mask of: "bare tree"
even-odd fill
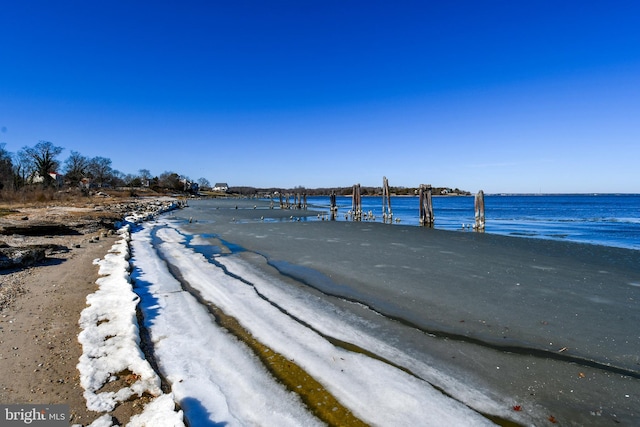
[[[96,182],[99,186],[103,186],[106,182],[110,180],[112,176],[111,160],[107,158],[98,156],[90,159],[88,167],[88,172],[91,176]]]
[[[152,176],[150,171],[147,169],[141,169],[138,171],[140,179],[145,180],[150,180]]]
[[[134,174],[128,173],[123,177],[124,183],[126,186],[131,187],[139,187],[141,184],[140,178]]]
[[[79,184],[83,178],[85,178],[87,174],[89,163],[89,159],[78,152],[74,151],[71,151],[71,155],[69,157],[65,162],[65,175],[67,180],[70,184],[75,186]]]
[[[137,181],[137,186],[146,187],[150,186],[152,178],[152,176],[150,170],[146,169],[141,169],[138,171],[139,175]]]
[[[126,185],[126,174],[118,170],[114,169],[112,169],[110,173],[110,182],[113,187],[120,187]]]
[[[176,190],[178,191],[183,189],[183,184],[180,179],[180,175],[174,172],[168,171],[164,171],[159,177],[159,183],[158,181],[159,186],[169,189]]]
[[[210,181],[207,179],[203,177],[197,180],[198,184],[201,189],[210,188],[211,186]]]
[[[58,169],[59,163],[56,158],[63,151],[62,147],[55,146],[50,141],[41,141],[34,147],[23,147],[22,150],[30,163],[30,173],[33,174],[37,173],[43,180],[43,186],[52,186],[54,183],[54,179],[48,174],[54,172]]]
[[[14,189],[17,190],[25,185],[27,178],[31,172],[33,163],[24,150],[20,150],[14,157],[13,167],[14,185]]]
[[[11,155],[5,148],[6,143],[0,143],[0,190],[6,186],[10,186],[13,181],[13,167]]]

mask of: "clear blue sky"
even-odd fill
[[[416,186],[421,183],[495,192],[640,192],[640,1],[357,1],[339,0],[243,1],[4,1],[0,13],[0,140],[11,153],[44,139],[66,149],[59,158],[64,161],[72,149],[88,157],[100,156],[112,159],[113,168],[125,173],[173,171],[197,179],[260,187],[381,185],[384,174],[393,186]]]

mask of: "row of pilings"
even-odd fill
[[[432,185],[421,184],[419,188],[419,222],[420,226],[433,227],[435,223],[435,218],[432,200]],[[375,219],[372,212],[364,213],[362,207],[362,201],[360,188],[360,184],[354,184],[352,192],[352,209],[346,214],[346,218],[356,221]],[[475,196],[474,203],[474,213],[475,219],[474,230],[482,232],[485,230],[485,217],[484,194],[481,189]],[[388,179],[383,176],[382,200],[383,223],[392,223],[393,217]],[[336,194],[332,192],[330,198],[330,210],[332,220],[337,213]]]
[[[307,209],[307,193],[289,193],[285,194],[279,193],[279,203],[280,209]],[[273,208],[274,203],[273,199],[273,195],[271,195],[271,208]]]
[[[419,188],[419,226],[433,227],[435,223],[435,218],[432,200],[433,193],[433,189],[431,185],[421,184]],[[371,211],[365,213],[362,208],[362,203],[361,188],[360,184],[354,184],[352,190],[352,206],[345,217],[354,221],[369,220],[373,220],[376,218]],[[279,204],[281,209],[307,209],[307,193],[289,193],[285,194],[279,193]],[[390,223],[394,222],[391,204],[391,194],[388,179],[383,176],[382,197],[382,219],[384,223]],[[475,196],[474,205],[474,210],[475,222],[473,229],[481,232],[485,230],[485,217],[484,194],[481,189]],[[338,211],[335,190],[330,193],[330,211],[331,219],[335,219]],[[273,193],[271,196],[271,208],[274,207]],[[394,221],[399,223],[399,218]]]

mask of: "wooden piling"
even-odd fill
[[[485,216],[484,195],[483,190],[480,190],[475,196],[474,204],[475,212],[475,223],[474,227],[475,231],[481,232],[485,232]]]
[[[382,190],[383,194],[382,201],[382,210],[383,214],[382,215],[384,224],[388,221],[391,224],[393,215],[392,213],[388,180],[385,175],[383,178],[383,186]]]
[[[357,221],[361,220],[362,214],[361,194],[360,191],[360,184],[356,184],[353,186],[352,197],[352,219]]]
[[[336,200],[336,195],[334,190],[332,190],[330,197],[330,219],[335,221],[337,213],[338,210]]]
[[[433,227],[435,218],[434,218],[432,202],[432,189],[431,185],[427,185],[421,184],[419,191],[419,199],[420,207],[419,222],[421,226],[426,226]]]

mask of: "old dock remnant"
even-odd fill
[[[353,185],[352,198],[352,209],[351,211],[352,219],[359,222],[362,218],[362,209],[361,190],[360,183]]]
[[[476,231],[483,232],[485,231],[485,216],[484,195],[483,190],[480,190],[475,196],[474,204],[475,210],[475,223],[474,228]]]
[[[433,227],[435,218],[434,219],[432,200],[432,186],[430,185],[421,184],[419,190],[419,203],[420,207],[419,220],[419,224],[422,226],[426,226]]]
[[[391,207],[390,192],[387,176],[383,176],[382,199],[382,217],[384,223],[388,222],[391,223],[393,216]]]
[[[338,210],[336,196],[335,190],[332,190],[330,196],[330,216],[331,220],[335,220]]]

